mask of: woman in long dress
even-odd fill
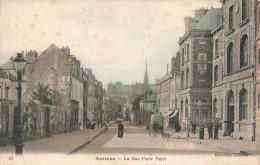
[[[118,137],[122,138],[123,137],[123,133],[124,127],[122,123],[120,122],[118,125]]]

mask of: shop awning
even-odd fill
[[[176,116],[176,114],[180,111],[176,110],[174,112],[170,117],[171,118],[175,116]]]
[[[169,111],[169,112],[165,114],[165,116],[169,116],[173,113],[175,112],[173,111]]]

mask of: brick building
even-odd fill
[[[218,23],[220,19],[224,9],[217,9],[213,8],[209,9],[201,8],[196,10],[195,11],[195,18],[187,17],[185,19],[185,26],[186,31],[184,35],[180,38],[179,42],[181,56],[180,57],[180,73],[181,89],[179,93],[178,106],[180,109],[180,113],[179,117],[181,125],[185,127],[187,123],[191,120],[199,120],[199,117],[203,116],[206,120],[211,118],[211,98],[212,66],[212,38],[211,31]],[[202,106],[200,107],[201,113],[199,115],[199,109],[197,105],[198,100],[202,101]]]

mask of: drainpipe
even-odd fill
[[[257,19],[257,4],[260,3],[256,0],[254,1],[255,3],[254,15],[255,19],[254,21],[255,31],[255,39],[254,52],[255,58],[254,62],[253,75],[253,132],[252,141],[255,141],[256,137],[256,64],[257,66],[256,59],[257,59],[256,56],[257,40],[256,38],[257,34],[257,23],[256,25]]]

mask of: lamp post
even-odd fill
[[[199,125],[201,125],[200,117],[200,113],[201,101],[199,100],[198,99],[197,104],[199,108]]]
[[[17,74],[18,88],[17,86],[18,95],[17,93],[18,99],[18,106],[16,110],[15,117],[15,122],[16,120],[14,127],[15,146],[15,154],[22,154],[23,147],[22,140],[22,129],[23,127],[21,121],[21,105],[22,89],[21,84],[22,78],[22,74],[26,66],[26,61],[23,57],[23,52],[21,53],[17,53],[17,55],[13,60],[12,58],[12,63],[15,71]]]
[[[187,112],[186,118],[187,120],[187,138],[190,137],[189,132],[189,128],[190,130],[189,126],[190,128],[189,121],[189,117],[188,108],[189,104],[185,104],[186,111],[184,112]]]

